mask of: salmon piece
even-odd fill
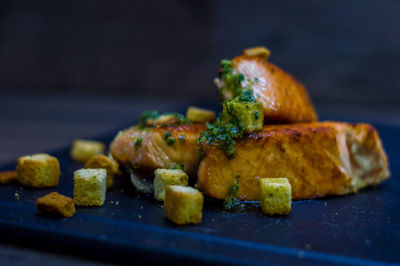
[[[264,110],[264,124],[288,123],[311,122],[317,121],[318,118],[305,87],[293,77],[275,65],[267,61],[264,57],[255,55],[251,56],[244,54],[232,59],[232,66],[235,71],[244,75],[245,79],[242,83],[243,87],[250,84],[255,96],[255,99],[263,104]],[[224,84],[218,78],[214,81],[219,88]],[[231,94],[221,95],[223,100],[231,99]]]
[[[388,178],[390,174],[386,155],[377,132],[370,124],[352,124],[336,122],[317,122],[288,125],[276,125],[264,126],[261,131],[254,132],[237,141],[234,159],[229,160],[223,150],[216,146],[205,143],[201,146],[206,155],[199,165],[198,174],[198,188],[209,196],[219,199],[226,198],[236,178],[239,185],[236,197],[240,200],[259,200],[260,194],[258,178],[271,178],[284,177],[288,179],[292,187],[292,200],[311,199],[331,195],[342,195],[356,192],[363,187],[377,184]]]
[[[191,175],[196,174],[198,163],[198,151],[199,147],[196,144],[196,140],[202,131],[206,129],[205,124],[183,124],[175,126],[168,125],[166,126],[160,126],[152,128],[141,128],[138,126],[134,126],[126,130],[119,133],[110,145],[110,152],[117,162],[127,168],[132,168],[144,171],[153,171],[158,168],[167,168],[177,164],[183,164],[185,172]]]

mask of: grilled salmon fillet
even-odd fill
[[[388,178],[390,174],[386,155],[377,132],[370,124],[351,124],[335,122],[317,122],[315,123],[303,123],[288,125],[274,125],[264,126],[261,131],[252,133],[237,141],[235,154],[234,158],[229,160],[223,150],[214,145],[203,144],[202,148],[206,155],[199,165],[198,174],[198,187],[205,193],[214,198],[223,199],[227,197],[235,179],[239,176],[238,181],[239,186],[235,197],[241,200],[258,200],[260,195],[258,179],[263,178],[287,177],[292,187],[292,199],[297,200],[316,198],[331,195],[341,195],[355,192],[364,187],[376,184]]]
[[[317,121],[317,115],[312,104],[305,87],[289,74],[279,68],[262,57],[256,56],[249,56],[244,54],[236,57],[232,61],[232,66],[235,71],[244,75],[245,79],[242,83],[244,87],[249,84],[253,90],[256,100],[263,104],[264,112],[264,124],[286,123],[309,122]],[[216,79],[216,85],[221,88],[222,85],[221,80]],[[220,95],[223,100],[229,99],[231,95]]]
[[[177,164],[183,164],[185,172],[189,174],[195,174],[198,166],[198,147],[196,144],[196,140],[205,128],[205,124],[182,124],[175,126],[160,126],[152,128],[141,128],[138,126],[134,126],[117,134],[110,146],[110,152],[117,162],[127,168],[131,168],[143,170],[153,171],[158,168],[167,168]]]

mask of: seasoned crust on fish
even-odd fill
[[[389,172],[387,158],[376,130],[369,124],[351,124],[335,122],[321,122],[286,125],[276,125],[264,126],[262,130],[251,134],[237,141],[234,159],[229,160],[223,150],[213,145],[203,144],[202,148],[206,155],[200,164],[198,171],[198,188],[209,196],[219,199],[227,197],[236,176],[240,174],[239,185],[236,197],[241,200],[258,200],[260,194],[258,182],[258,178],[269,178],[284,177],[288,179],[292,187],[292,195],[294,200],[316,198],[331,195],[340,195],[357,192],[361,188],[379,183],[389,177]]]
[[[152,128],[142,128],[135,126],[119,133],[111,144],[110,151],[113,157],[122,165],[128,168],[136,168],[142,170],[153,171],[158,168],[167,168],[177,164],[183,164],[185,172],[189,174],[195,174],[198,166],[198,147],[196,144],[196,140],[205,128],[205,124],[182,124],[175,126],[160,126]],[[140,143],[137,142],[140,137]]]
[[[293,77],[275,65],[269,62],[262,57],[256,56],[249,56],[243,55],[236,57],[232,60],[233,66],[237,73],[241,73],[245,75],[247,79],[252,81],[252,88],[257,101],[262,102],[264,109],[264,123],[286,123],[309,122],[317,121],[317,115],[312,104],[305,87]]]

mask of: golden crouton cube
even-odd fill
[[[262,58],[266,60],[267,60],[270,55],[270,51],[266,47],[260,46],[258,47],[254,47],[246,49],[242,52],[247,56],[257,56]]]
[[[178,122],[178,119],[176,115],[172,114],[162,114],[155,118],[150,118],[146,120],[146,126],[153,126],[169,124],[173,124]]]
[[[203,194],[196,189],[189,187],[172,185],[166,187],[166,190],[164,204],[164,215],[173,222],[180,225],[187,224],[196,224],[201,222],[202,218],[202,210],[204,199]]]
[[[291,209],[291,198],[292,200],[291,186],[287,178],[263,178],[258,182],[260,182],[261,190],[260,205],[263,213],[270,215],[288,215]]]
[[[39,188],[48,187],[54,187],[58,185],[60,175],[61,175],[59,163],[58,159],[54,157],[47,154],[33,154],[35,155],[19,157],[18,162],[16,169],[18,173],[18,180],[22,185]]]
[[[85,167],[85,168],[96,169],[104,169],[107,171],[106,188],[108,189],[112,187],[114,182],[114,176],[117,170],[115,165],[111,160],[110,158],[104,155],[96,155],[91,158],[86,162]]]
[[[107,171],[104,169],[81,169],[74,172],[74,188],[73,192],[74,196],[74,201],[76,205],[85,206],[102,206],[105,200]]]
[[[238,119],[243,125],[246,133],[250,133],[254,131],[262,129],[264,118],[264,111],[262,103],[260,102],[241,101],[240,99],[232,99],[234,100],[224,101],[223,108],[224,114],[229,114],[224,118],[228,121],[234,117]]]
[[[187,186],[188,184],[188,175],[183,171],[179,169],[156,169],[154,173],[155,174],[154,183],[154,197],[158,200],[163,201],[165,198],[165,192],[166,186],[171,185],[176,185]]]
[[[17,171],[2,171],[4,172],[0,172],[0,184],[9,184],[18,181],[18,175]]]
[[[107,156],[109,158],[113,165],[113,168],[115,175],[122,175],[122,172],[121,172],[119,164],[112,155],[110,152]]]
[[[75,160],[79,162],[83,162],[83,163],[87,161],[92,157],[96,155],[103,154],[105,153],[106,148],[104,144],[100,142],[96,141],[88,140],[83,140],[79,139],[74,141],[72,146],[71,153],[71,157]]]
[[[75,206],[72,198],[62,195],[56,192],[53,192],[37,199],[36,203],[36,207],[40,212],[44,212],[51,213],[59,215],[66,217],[72,217],[75,213]]]
[[[187,109],[187,113],[186,116],[191,122],[198,123],[210,122],[214,120],[215,120],[216,115],[214,111],[203,109],[191,106]]]

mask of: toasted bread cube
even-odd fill
[[[163,201],[165,198],[165,192],[166,186],[171,185],[176,185],[187,186],[188,184],[188,175],[183,171],[179,169],[156,169],[154,173],[155,174],[154,183],[154,197],[158,200]]]
[[[106,188],[107,171],[104,169],[81,169],[74,172],[74,188],[73,192],[74,196],[74,204],[81,206],[102,206],[105,200]]]
[[[86,162],[85,167],[85,168],[94,169],[104,169],[107,171],[106,188],[108,189],[112,187],[114,182],[114,176],[117,170],[115,165],[111,160],[111,159],[104,155],[95,155]]]
[[[113,165],[113,168],[115,175],[122,175],[122,173],[120,169],[120,165],[119,164],[112,155],[110,152],[107,156],[109,158]]]
[[[262,58],[266,60],[267,60],[270,55],[270,50],[265,47],[261,46],[257,46],[259,47],[255,47],[249,48],[244,50],[243,53],[248,56],[257,56]]]
[[[8,184],[19,181],[18,180],[18,175],[17,171],[2,171],[4,172],[0,172],[0,184]]]
[[[105,153],[106,148],[104,144],[98,141],[86,140],[79,139],[74,141],[72,146],[71,153],[71,157],[76,161],[85,163],[87,161],[92,157],[96,155],[103,154]]]
[[[146,126],[154,126],[161,125],[178,123],[178,119],[176,115],[174,114],[164,114],[160,115],[156,118],[150,118],[146,120]]]
[[[58,185],[61,173],[58,159],[54,157],[47,154],[33,154],[35,155],[19,157],[18,162],[16,169],[18,173],[18,180],[22,185],[39,188],[48,187],[54,187]]]
[[[59,215],[66,217],[72,217],[75,213],[75,206],[72,198],[62,195],[56,192],[53,192],[37,199],[36,203],[36,207],[38,211],[44,212],[51,213]]]
[[[165,199],[164,204],[164,215],[173,222],[180,225],[187,224],[196,224],[201,222],[202,218],[202,211],[204,199],[203,194],[196,189],[189,187],[172,185],[166,187]]]
[[[288,215],[291,209],[291,198],[292,200],[291,186],[287,178],[263,178],[258,182],[260,182],[261,190],[260,205],[263,213],[270,215]]]
[[[216,115],[214,111],[204,109],[191,106],[187,110],[186,116],[191,122],[198,123],[210,122],[214,120],[215,120]]]
[[[236,98],[232,100],[225,101],[223,105],[223,112],[228,115],[223,116],[229,121],[233,117],[238,119],[243,125],[246,133],[250,133],[254,131],[262,129],[264,118],[264,111],[263,106],[261,102],[257,102],[241,101],[237,98]]]

